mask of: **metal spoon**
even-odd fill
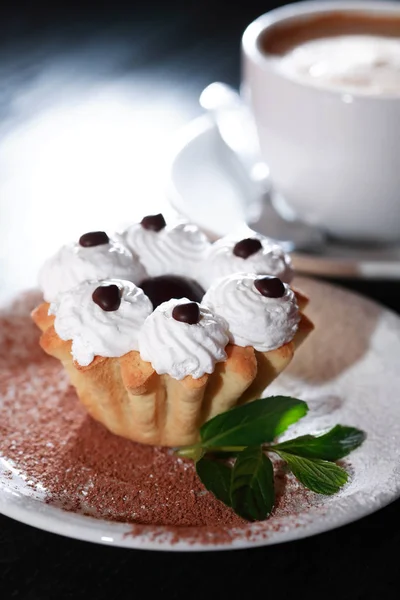
[[[288,251],[303,250],[315,252],[322,249],[325,242],[325,236],[322,231],[297,219],[294,215],[286,209],[284,216],[281,207],[279,213],[275,206],[279,204],[279,198],[270,187],[268,167],[262,161],[254,122],[250,112],[236,91],[226,84],[215,82],[206,87],[200,95],[199,103],[212,117],[225,144],[233,153],[248,177],[249,184],[254,186],[251,195],[248,224],[251,228],[277,241]],[[253,198],[257,199],[256,206]]]

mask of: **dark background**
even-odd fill
[[[361,599],[398,598],[398,551],[400,544],[400,502],[396,502],[378,513],[346,527],[302,541],[252,550],[214,553],[168,553],[126,550],[88,544],[42,532],[0,516],[0,598],[32,600],[74,598],[116,599],[141,597],[188,598],[233,598],[257,596]],[[176,102],[175,124],[179,125],[200,114],[197,97],[208,83],[219,79],[238,87],[240,79],[239,47],[241,34],[251,20],[279,3],[244,0],[236,4],[222,0],[122,2],[55,1],[51,2],[10,1],[0,5],[0,134],[29,118],[48,100],[63,94],[75,79],[88,85],[97,78],[135,82],[144,78],[152,83],[159,102]],[[398,311],[398,283],[339,282],[380,301]]]

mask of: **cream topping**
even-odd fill
[[[228,334],[227,325],[223,319],[213,314],[207,307],[200,305],[200,318],[198,323],[190,324],[175,320],[172,315],[173,309],[179,304],[184,304],[190,302],[187,298],[173,299],[158,306],[146,320],[139,334],[139,349],[141,357],[144,361],[150,362],[158,374],[168,374],[175,379],[180,380],[187,376],[197,379],[214,371],[215,364],[226,359],[225,347],[228,342]]]
[[[228,237],[222,238],[213,244],[207,257],[201,267],[198,278],[204,289],[206,289],[214,282],[220,278],[229,275],[240,272],[244,272],[278,276],[283,282],[290,283],[293,277],[293,270],[291,260],[288,254],[283,251],[282,247],[259,234],[254,233],[250,236],[259,240],[261,244],[261,249],[246,258],[234,255],[234,247],[239,240]]]
[[[124,242],[132,251],[138,255],[149,276],[154,277],[166,274],[171,274],[195,278],[200,265],[209,253],[210,243],[197,226],[185,223],[180,223],[173,226],[167,226],[159,231],[154,231],[146,229],[139,224],[135,224],[129,227],[122,235]]]
[[[47,302],[53,302],[58,294],[72,288],[84,281],[97,281],[111,277],[131,281],[137,284],[146,277],[146,273],[137,256],[132,254],[124,245],[111,239],[108,243],[90,247],[83,247],[78,243],[69,244],[60,248],[58,252],[45,261],[39,273],[39,285]]]
[[[55,315],[54,327],[59,337],[63,340],[72,340],[72,355],[75,361],[82,366],[90,365],[96,355],[104,357],[119,357],[133,350],[138,350],[138,333],[144,322],[153,309],[150,301],[143,291],[130,281],[113,279],[98,282],[84,282],[77,286],[58,295],[57,300],[51,303],[48,313]],[[121,301],[118,309],[110,311],[104,310],[94,302],[92,296],[98,286],[114,284],[120,288]]]
[[[297,330],[300,318],[295,295],[288,285],[284,283],[285,291],[281,298],[272,298],[263,296],[254,285],[256,274],[236,273],[215,282],[206,293],[202,301],[204,305],[208,306],[214,313],[224,318],[228,324],[230,341],[239,346],[253,346],[256,350],[263,352],[275,349],[292,340]]]

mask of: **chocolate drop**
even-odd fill
[[[171,299],[187,298],[195,302],[200,302],[204,294],[203,288],[194,280],[174,275],[164,275],[143,280],[139,285],[152,302],[154,309],[162,303]]]
[[[92,298],[95,303],[101,308],[105,311],[117,311],[121,303],[121,291],[117,285],[111,284],[97,287],[92,294]]]
[[[149,215],[144,217],[141,222],[141,226],[145,229],[157,232],[161,230],[166,227],[166,222],[162,214],[160,213],[155,215]]]
[[[200,312],[199,305],[195,302],[189,302],[191,303],[180,304],[174,307],[172,313],[172,317],[176,320],[184,323],[191,324],[198,324],[200,317]]]
[[[256,288],[264,297],[275,298],[281,298],[285,293],[285,286],[279,278],[271,276],[264,276],[256,279],[254,282]]]
[[[253,238],[246,238],[236,243],[233,249],[233,254],[244,259],[245,259],[259,251],[263,247],[259,239]]]
[[[82,235],[79,240],[79,244],[83,247],[92,247],[109,243],[109,238],[107,234],[103,231],[96,231],[94,232],[89,232]]]

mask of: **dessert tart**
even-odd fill
[[[88,412],[115,434],[146,444],[173,446],[192,444],[198,440],[200,426],[211,417],[236,405],[260,397],[263,391],[289,364],[296,350],[314,327],[303,312],[308,300],[302,293],[289,287],[292,274],[290,259],[279,247],[258,235],[244,240],[223,239],[212,245],[194,225],[180,223],[174,226],[167,226],[162,215],[151,215],[111,240],[104,232],[92,232],[81,237],[79,243],[64,247],[42,267],[39,280],[46,300],[33,311],[32,317],[42,331],[40,344],[47,353],[61,361]]]

